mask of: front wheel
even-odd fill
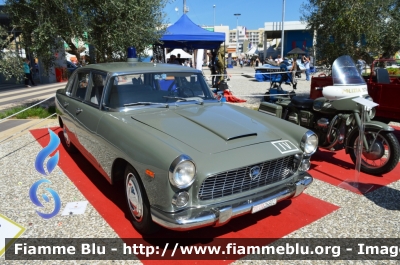
[[[151,217],[150,208],[150,204],[147,197],[146,192],[140,179],[138,175],[131,165],[127,165],[125,172],[125,182],[126,198],[129,211],[129,216],[133,225],[137,231],[143,234],[151,234],[157,231],[159,227],[152,221]]]
[[[399,143],[397,139],[392,132],[379,132],[375,129],[366,129],[364,133],[367,142],[371,150],[367,151],[363,145],[363,148],[361,160],[361,171],[368,174],[375,175],[381,175],[389,172],[395,168],[399,161],[400,152],[399,149]],[[359,133],[355,133],[352,137],[349,142],[350,152],[350,156],[353,162],[356,163],[356,149],[358,141]]]

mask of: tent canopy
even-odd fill
[[[258,48],[259,47],[255,46],[253,47],[249,50],[246,52],[246,55],[252,56],[253,55],[258,55]]]
[[[192,55],[188,54],[188,53],[181,49],[174,49],[174,50],[167,54],[167,58],[170,58],[171,54],[172,55],[178,56],[176,55],[179,54],[182,56],[180,58],[186,59],[187,58],[192,58]]]
[[[306,52],[297,47],[296,48],[292,50],[287,53],[288,55],[295,54],[306,54]]]
[[[179,20],[174,24],[170,26],[166,29],[166,33],[162,36],[160,40],[164,43],[163,46],[165,48],[184,48],[184,47],[192,49],[215,49],[219,47],[225,40],[225,33],[216,32],[212,32],[204,29],[194,23],[190,20],[186,14],[183,14]]]

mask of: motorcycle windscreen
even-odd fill
[[[363,78],[358,71],[354,62],[351,58],[351,57],[347,55],[343,55],[335,60],[332,66],[332,74],[333,84],[336,85],[362,85],[366,84]]]

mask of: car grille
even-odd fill
[[[289,156],[269,161],[223,172],[210,176],[205,180],[203,182],[200,188],[198,196],[200,200],[206,200],[218,198],[235,194],[271,184],[282,180],[291,176],[292,172],[294,156]],[[257,178],[252,179],[250,176],[250,170],[258,166],[261,170],[261,172]]]

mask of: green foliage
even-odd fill
[[[51,106],[47,108],[39,107],[41,106],[36,106],[21,113],[11,118],[18,119],[34,119],[38,118],[43,119],[41,118],[46,118],[56,112],[55,106]],[[0,119],[2,119],[18,112],[26,108],[26,106],[17,106],[19,107],[12,108],[0,113]],[[52,118],[56,118],[55,114]]]
[[[85,43],[94,45],[96,52],[96,59],[98,63],[126,59],[126,49],[130,46],[135,46],[138,52],[143,51],[145,47],[156,42],[163,33],[163,8],[168,0],[53,0],[49,1],[39,0],[22,1],[18,0],[6,0],[6,13],[11,16],[14,26],[22,31],[23,47],[29,47],[32,54],[41,58],[45,70],[54,65],[56,53],[60,51],[64,40],[69,46],[72,52],[79,60],[81,49],[75,45],[73,40],[78,39]]]
[[[0,26],[0,73],[4,75],[7,81],[8,80],[14,77],[18,83],[24,79],[24,74],[22,64],[22,59],[17,56],[13,51],[13,47],[11,47],[10,40],[11,38],[8,33],[6,29]]]
[[[372,54],[381,54],[385,57],[393,56],[396,51],[400,50],[400,4],[398,0],[332,0],[328,1],[320,0],[309,0],[308,3],[303,4],[301,9],[302,13],[302,20],[308,23],[308,28],[316,32],[317,36],[316,51],[317,49],[317,58],[324,60],[330,64],[338,57],[342,55],[347,54],[353,57],[353,59],[363,58],[370,63]]]

